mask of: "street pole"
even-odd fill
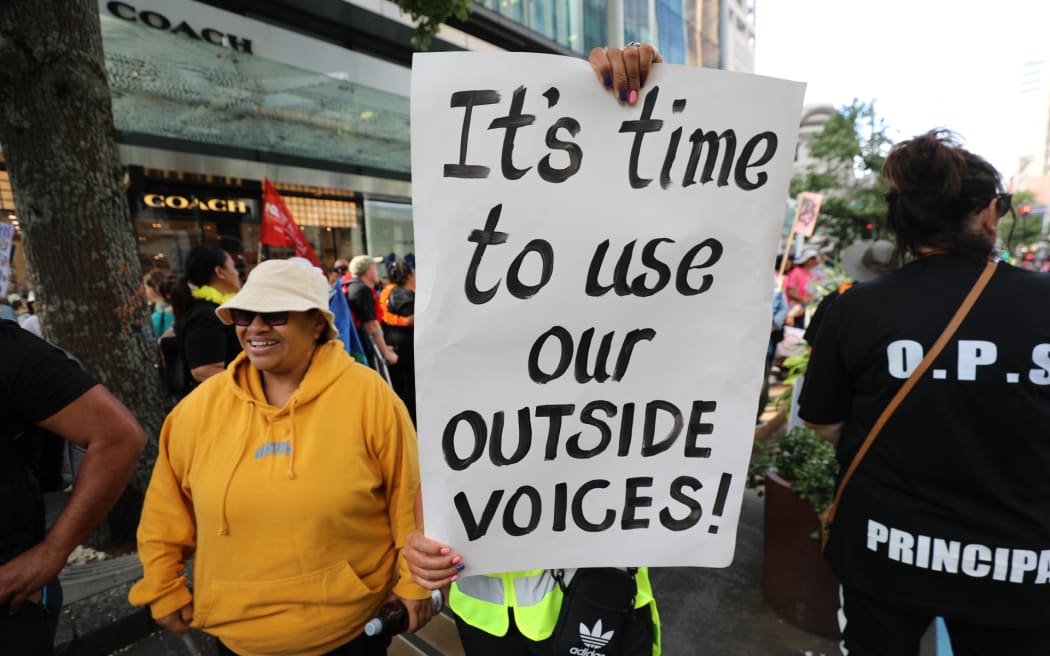
[[[607,46],[621,48],[624,44],[624,23],[623,0],[608,0],[607,5]]]

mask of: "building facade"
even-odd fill
[[[1024,63],[1021,71],[1018,107],[1019,113],[1020,145],[1023,150],[1017,166],[1015,187],[1033,193],[1040,204],[1050,203],[1050,60],[1031,60]]]
[[[290,253],[258,244],[263,180],[272,180],[324,264],[361,253],[402,257],[413,253],[409,141],[409,103],[413,24],[392,1],[378,0],[99,0],[99,12],[120,154],[128,172],[128,197],[144,270],[160,268],[178,272],[188,250],[199,243],[218,243],[249,269],[263,257],[281,257]],[[466,21],[452,20],[441,28],[431,50],[511,50],[582,56],[607,42],[609,3],[601,0],[481,0]],[[668,62],[747,70],[746,45],[753,47],[753,0],[623,0],[624,39],[655,42]],[[0,159],[0,221],[18,222],[9,181]],[[725,46],[716,59],[702,57],[700,31],[719,31],[713,40]],[[24,264],[15,247],[17,273],[24,282]]]

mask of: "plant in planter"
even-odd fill
[[[758,445],[749,470],[749,486],[763,484],[765,497],[763,590],[765,599],[779,616],[802,628],[826,636],[837,637],[838,582],[819,551],[819,513],[830,505],[834,496],[838,466],[834,446],[808,428],[794,428],[777,441]]]
[[[793,493],[803,501],[807,502],[818,515],[830,505],[834,496],[838,470],[834,446],[811,429],[796,427],[778,440],[758,444],[750,464],[748,478],[750,486],[755,487],[763,483],[769,472],[790,483]]]

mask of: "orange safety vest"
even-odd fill
[[[381,319],[383,323],[393,326],[399,326],[406,327],[413,324],[408,317],[395,314],[389,309],[388,305],[390,294],[396,285],[390,284],[381,292],[379,305],[383,311]]]

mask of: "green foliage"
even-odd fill
[[[778,408],[785,403],[790,403],[795,383],[804,376],[810,359],[811,349],[806,347],[799,353],[785,358],[781,366],[782,370],[787,374],[784,380],[785,389],[774,401]]]
[[[421,51],[429,49],[432,39],[439,31],[441,24],[453,16],[464,21],[469,15],[472,4],[471,0],[394,0],[401,9],[410,15],[413,21],[417,21],[416,32],[412,39],[413,45]]]
[[[876,239],[884,236],[886,210],[884,198],[887,186],[881,175],[882,166],[891,145],[885,121],[876,114],[874,101],[865,102],[855,99],[850,105],[840,108],[828,121],[821,132],[809,141],[809,154],[818,162],[803,175],[793,180],[791,190],[793,196],[805,190],[825,194],[818,230],[827,235],[842,248],[859,239]]]
[[[748,473],[748,487],[755,487],[761,484],[767,471],[773,472],[791,483],[793,492],[809,504],[820,514],[832,503],[835,493],[838,464],[835,458],[835,447],[811,429],[796,427],[777,441],[760,443],[752,457]]]

